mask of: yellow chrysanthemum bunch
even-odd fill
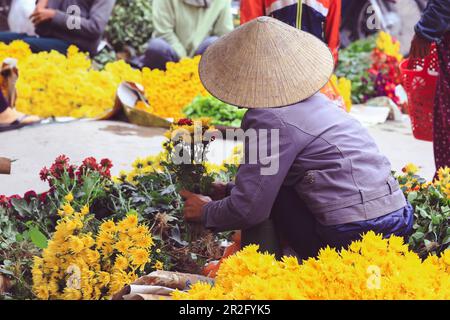
[[[258,246],[249,246],[226,260],[221,264],[214,287],[203,283],[193,285],[187,293],[178,291],[172,296],[176,299],[241,299],[245,300],[324,299],[450,299],[450,251],[446,251],[441,258],[433,256],[423,261],[403,243],[403,239],[395,236],[385,240],[380,235],[370,232],[360,241],[353,242],[348,249],[338,252],[334,249],[326,248],[321,250],[318,258],[306,260],[301,265],[294,257],[285,257],[278,262],[273,255],[258,253]]]
[[[404,58],[400,52],[400,43],[398,40],[394,40],[390,34],[383,31],[381,31],[381,33],[380,31],[376,40],[376,46],[379,50],[388,55],[391,56],[395,57],[398,61],[400,61]]]
[[[78,213],[67,202],[59,212],[61,217],[52,238],[42,253],[42,257],[35,257],[32,271],[33,281],[33,291],[38,299],[96,300],[109,297],[138,278],[139,274],[150,261],[150,250],[153,245],[153,240],[147,226],[138,224],[137,215],[131,214],[117,223],[110,220],[102,223],[97,234],[88,231],[87,223],[91,218],[88,214],[90,209],[85,207]]]
[[[442,193],[446,195],[449,200],[450,198],[450,170],[449,166],[444,168],[440,168],[438,171],[438,176],[436,180],[434,181],[434,185],[441,189]]]
[[[146,95],[153,110],[153,113],[162,117],[166,117],[175,119],[183,117],[182,109],[191,102],[197,96],[204,96],[209,95],[201,83],[198,71],[198,66],[200,59],[200,55],[191,59],[185,58],[178,63],[168,62],[166,71],[161,71],[156,69],[152,70],[145,68],[142,71],[142,83],[146,91]]]
[[[333,74],[330,80],[333,85],[338,91],[339,95],[341,96],[344,101],[347,112],[350,112],[352,105],[352,82],[348,79],[344,77],[339,78],[335,75]]]
[[[98,118],[104,116],[113,108],[117,87],[122,81],[130,81],[143,84],[151,107],[149,111],[165,118],[177,118],[182,117],[182,109],[198,95],[208,95],[199,78],[198,69],[200,57],[182,59],[179,63],[168,63],[167,71],[153,70],[144,67],[142,72],[133,68],[122,60],[107,64],[102,71],[94,70],[90,61],[86,55],[73,46],[69,48],[67,56],[54,51],[32,54],[28,45],[21,41],[15,41],[8,45],[0,44],[0,62],[7,57],[18,59],[19,63],[20,76],[17,84],[18,98],[16,107],[22,112],[38,115],[42,117],[57,116],[62,116]]]
[[[167,160],[167,153],[163,151],[158,154],[149,156],[144,158],[140,157],[135,160],[132,164],[132,171],[126,171],[124,170],[120,171],[119,175],[113,178],[113,182],[120,183],[127,182],[131,184],[135,184],[138,177],[157,172],[161,173],[165,171],[161,163]]]

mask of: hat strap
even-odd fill
[[[302,16],[303,2],[302,0],[298,0],[297,11],[297,15],[296,24],[297,28],[301,30],[302,28]]]

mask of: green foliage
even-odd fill
[[[339,52],[339,62],[336,71],[336,75],[339,77],[345,77],[352,81],[352,102],[356,104],[363,102],[367,96],[371,96],[374,92],[374,82],[370,79],[368,71],[372,64],[371,54],[376,46],[374,37],[369,37],[369,38],[356,41],[344,49]]]
[[[30,232],[23,222],[12,217],[7,213],[12,211],[0,206],[0,274],[9,278],[12,282],[12,289],[6,294],[0,295],[0,300],[5,299],[30,299],[34,297],[31,288],[32,278],[31,273],[31,269],[33,261],[33,256],[39,254],[39,248],[33,242],[30,236]],[[42,243],[47,241],[46,237],[39,231],[36,226],[33,226],[33,237],[39,233],[38,241]],[[25,230],[22,232],[18,230],[23,229]]]
[[[409,240],[410,248],[424,258],[431,254],[439,255],[444,251],[448,249],[450,245],[450,200],[447,195],[443,192],[439,183],[431,184],[421,177],[412,173],[407,173],[397,177],[404,193],[408,200],[415,209],[415,216],[414,231]]]
[[[109,42],[114,48],[117,51],[122,51],[124,46],[128,46],[141,53],[145,50],[146,44],[151,37],[153,30],[152,5],[152,0],[135,0],[131,1],[127,0],[117,0],[115,6],[106,30],[106,35]]]
[[[198,96],[194,99],[191,104],[190,104],[184,108],[183,113],[188,117],[192,119],[196,119],[204,117],[211,119],[211,125],[220,125],[236,127],[240,127],[243,118],[247,110],[242,108],[238,108],[225,103],[211,96],[207,97]]]

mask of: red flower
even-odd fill
[[[62,155],[58,156],[55,160],[55,164],[58,164],[64,166],[68,164],[69,164],[70,159],[65,155]]]
[[[181,126],[186,125],[191,126],[193,125],[193,121],[190,119],[184,118],[186,119],[180,119],[177,123],[177,125]]]
[[[97,165],[97,160],[93,157],[89,157],[82,161],[84,167],[86,167],[88,169],[96,170],[96,172],[99,168],[98,163]]]
[[[25,193],[23,198],[28,202],[26,203],[30,203],[31,199],[36,199],[37,197],[37,195],[35,191],[31,190]]]
[[[42,203],[46,203],[48,194],[50,192],[45,192],[39,195],[39,201]]]
[[[102,167],[107,170],[111,169],[113,166],[113,165],[110,159],[104,158],[106,159],[102,159],[100,163],[101,167]]]
[[[8,208],[10,207],[9,198],[4,195],[0,195],[0,207],[4,207]]]
[[[41,169],[40,174],[40,179],[43,181],[47,181],[49,176],[50,172],[47,167],[45,167]]]

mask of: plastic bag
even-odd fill
[[[35,34],[35,29],[34,25],[29,18],[33,12],[35,8],[35,0],[12,0],[11,8],[8,17],[8,24],[11,32],[21,33],[25,33],[31,36]]]

